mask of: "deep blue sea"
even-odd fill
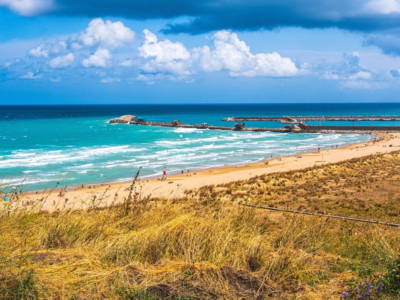
[[[25,190],[52,188],[58,184],[62,186],[120,181],[129,179],[139,167],[143,167],[141,176],[159,176],[164,168],[170,173],[205,168],[254,162],[266,158],[311,150],[317,147],[321,148],[368,140],[371,136],[352,134],[310,134],[238,132],[155,127],[118,124],[107,124],[109,119],[126,114],[131,114],[150,121],[168,121],[177,120],[187,123],[207,123],[213,125],[226,125],[222,118],[235,116],[335,115],[400,115],[400,104],[381,104],[247,104],[195,105],[65,106],[0,106],[0,184],[3,189],[17,188]],[[268,127],[281,127],[285,125],[276,122],[247,122],[247,126]],[[374,125],[400,125],[400,122],[375,122]],[[371,125],[371,122],[358,122],[353,125],[363,124]]]

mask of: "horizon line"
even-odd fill
[[[164,105],[184,105],[188,106],[203,105],[278,105],[289,105],[300,104],[339,104],[400,104],[400,101],[378,102],[372,101],[360,102],[356,101],[340,102],[334,102],[328,101],[330,102],[217,102],[211,103],[207,102],[187,103],[172,102],[168,103],[164,102],[144,103],[94,103],[78,104],[70,103],[48,104],[41,103],[29,104],[0,104],[0,107],[7,107],[32,106],[30,107],[39,106],[129,106],[136,105],[141,106]]]

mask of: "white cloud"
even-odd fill
[[[53,1],[51,0],[0,0],[0,6],[5,6],[14,11],[22,15],[27,16],[32,16],[40,14],[48,11],[52,9],[53,7]]]
[[[134,40],[135,33],[121,22],[114,22],[99,18],[91,20],[87,27],[82,33],[65,37],[61,40],[57,40],[49,41],[29,51],[30,56],[40,58],[49,58],[48,63],[52,69],[68,67],[77,59],[87,56],[87,50],[93,47],[97,47],[97,51],[89,57],[82,61],[82,65],[86,67],[104,67],[109,66],[112,55],[111,51],[117,51],[116,49],[121,48]]]
[[[370,0],[366,3],[365,7],[365,11],[368,13],[388,14],[395,13],[400,13],[400,0]]]
[[[343,61],[339,64],[333,67],[333,69],[328,71],[323,74],[323,78],[330,80],[334,80],[339,81],[342,86],[349,88],[367,88],[378,87],[378,83],[374,82],[375,76],[372,72],[363,67],[360,63],[360,55],[357,51],[352,53],[343,55]]]
[[[110,48],[118,48],[134,40],[135,33],[129,28],[125,26],[122,22],[113,22],[108,20],[104,20],[100,18],[96,18],[91,21],[85,31],[80,36],[80,41],[86,46],[92,46],[99,45],[103,47]],[[75,47],[78,48],[79,46],[75,44]]]
[[[348,77],[349,80],[367,80],[372,78],[372,74],[370,72],[366,71],[359,71],[359,72],[352,74],[351,73]]]
[[[135,65],[135,60],[131,59],[126,59],[122,61],[119,64],[120,66],[125,67],[131,67]]]
[[[112,56],[109,50],[104,48],[98,48],[95,53],[90,56],[89,58],[85,59],[81,62],[84,67],[105,67],[109,66]]]
[[[207,46],[193,49],[191,52],[181,43],[168,40],[159,41],[156,35],[148,30],[144,30],[145,40],[143,44],[139,49],[139,55],[149,60],[142,67],[143,71],[150,73],[158,73],[173,74],[183,76],[189,75],[198,71],[212,72],[224,70],[227,70],[231,76],[241,76],[252,77],[259,76],[282,77],[298,75],[300,72],[294,63],[290,58],[286,58],[275,52],[271,53],[261,53],[253,54],[248,46],[245,42],[240,40],[236,34],[229,31],[219,31],[214,36],[214,49]]]
[[[49,53],[47,49],[44,49],[42,46],[38,46],[38,47],[31,49],[29,52],[30,55],[36,57],[48,57]]]
[[[75,55],[71,53],[65,55],[56,57],[51,60],[50,60],[49,64],[51,68],[64,68],[69,66],[73,63],[75,59]]]
[[[50,40],[34,48],[30,49],[28,53],[30,57],[37,58],[47,58],[50,60],[54,58],[56,56],[65,55],[69,53],[70,52],[69,47],[70,49],[68,42],[64,40],[52,41]]]
[[[156,35],[147,29],[142,32],[144,32],[145,40],[143,44],[139,49],[139,54],[142,58],[151,59],[141,67],[145,72],[152,73],[162,72],[175,74],[178,75],[188,75],[191,73],[188,69],[191,64],[191,54],[181,42],[173,42],[169,40],[165,40],[159,41]]]
[[[238,73],[237,75],[240,76],[241,75],[250,77],[259,76],[271,76],[284,77],[298,75],[299,71],[293,61],[289,58],[282,57],[279,53],[275,52],[271,53],[263,53],[255,54],[252,59],[252,66],[247,70]]]
[[[35,47],[29,50],[27,56],[24,60],[19,60],[14,68],[19,77],[29,78],[31,74],[25,74],[26,70],[34,65],[37,71],[45,77],[50,78],[49,73],[55,74],[57,70],[71,66],[78,68],[79,66],[87,68],[92,67],[93,69],[98,68],[112,67],[112,58],[116,55],[115,60],[121,63],[118,67],[133,67],[135,61],[132,55],[132,47],[128,44],[134,40],[135,33],[121,22],[113,22],[108,20],[98,19],[93,19],[83,31],[56,39],[50,39]],[[81,64],[74,64],[77,60]]]
[[[201,69],[207,72],[212,72],[216,71],[227,70],[231,76],[240,76],[253,77],[258,76],[281,77],[298,75],[300,72],[293,61],[289,58],[282,57],[279,53],[275,52],[271,53],[261,53],[253,54],[250,50],[249,46],[243,41],[238,38],[237,34],[229,31],[219,31],[214,36],[214,47],[212,50],[208,45],[194,50],[194,57],[199,63]]]

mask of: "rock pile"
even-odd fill
[[[110,120],[109,123],[121,123],[126,124],[132,121],[136,118],[136,116],[130,115],[123,115],[123,116]]]

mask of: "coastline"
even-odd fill
[[[398,150],[400,146],[400,133],[393,133],[377,132],[369,133],[363,132],[363,134],[369,134],[375,137],[369,141],[359,142],[336,148],[323,149],[319,152],[308,152],[272,158],[252,163],[239,165],[216,167],[192,171],[188,173],[170,175],[164,182],[157,178],[140,179],[136,184],[136,191],[143,197],[172,199],[183,197],[186,190],[196,189],[203,186],[221,184],[247,179],[265,174],[303,169],[315,166],[334,163],[375,154],[392,152]],[[27,192],[19,195],[19,203],[24,206],[35,207],[41,210],[53,211],[59,209],[83,209],[93,207],[104,207],[121,203],[127,196],[131,182],[124,182],[104,183],[96,185],[88,185],[81,187],[56,188],[51,190]]]
[[[70,191],[81,189],[83,185],[86,188],[93,188],[101,186],[106,186],[118,184],[130,184],[134,175],[138,168],[135,168],[131,177],[121,178],[109,181],[87,183],[83,183],[67,185],[60,185],[50,188],[34,189],[20,192],[24,195],[48,193],[50,191],[61,191],[59,190]],[[196,172],[234,167],[243,167],[265,162],[270,160],[293,156],[310,153],[313,153],[313,151],[308,150],[303,152],[298,152],[290,154],[273,156],[252,161],[235,163],[230,164],[199,167],[190,168],[190,172],[185,172],[185,174],[192,174]],[[322,130],[317,133],[326,134],[354,134],[370,136],[370,140],[366,141],[358,141],[350,142],[337,146],[321,146],[321,150],[337,149],[347,147],[353,145],[362,144],[381,139],[381,134],[376,132],[354,131],[350,132],[346,131],[328,130]],[[154,175],[139,176],[141,180],[150,180],[161,179],[162,175]],[[171,178],[175,176],[181,175],[181,171],[169,172],[167,177]]]

